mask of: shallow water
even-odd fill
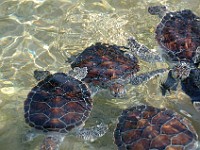
[[[37,83],[33,77],[34,69],[49,70],[53,73],[58,71],[67,72],[70,68],[70,64],[65,62],[67,58],[80,52],[85,48],[96,42],[102,42],[121,45],[126,45],[126,39],[131,36],[135,36],[140,42],[144,43],[151,48],[156,48],[157,45],[154,39],[154,30],[159,20],[156,16],[149,15],[147,11],[147,6],[163,4],[167,6],[171,10],[190,9],[200,17],[200,0],[133,0],[122,0],[118,1],[114,0],[60,0],[56,1],[50,0],[36,0],[30,1],[26,0],[12,1],[1,0],[0,3],[0,145],[0,149],[5,150],[33,150],[38,149],[43,136],[36,137],[32,142],[24,143],[22,141],[23,136],[30,128],[24,123],[23,112],[23,103],[26,98],[27,94]],[[188,97],[180,90],[171,94],[170,96],[162,97],[159,88],[160,81],[165,79],[166,75],[156,78],[147,83],[137,87],[127,86],[128,92],[126,97],[122,99],[113,99],[108,95],[106,91],[98,93],[94,98],[95,101],[93,110],[90,119],[87,121],[86,126],[94,125],[102,121],[109,124],[109,132],[103,137],[92,143],[86,143],[72,136],[67,137],[61,146],[61,150],[67,149],[74,150],[85,150],[89,149],[100,150],[106,150],[117,149],[113,143],[113,132],[117,118],[122,110],[133,105],[141,103],[150,104],[157,107],[167,107],[180,112],[186,112],[200,137],[200,116],[193,108]],[[150,64],[140,61],[142,72],[160,67],[164,64]]]

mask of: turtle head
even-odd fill
[[[152,6],[148,7],[148,12],[152,15],[158,15],[160,19],[161,18],[165,15],[165,14],[167,10],[166,6],[161,6],[163,5],[159,6]]]
[[[192,68],[190,65],[190,64],[184,62],[180,62],[180,63],[175,65],[172,70],[172,74],[173,78],[183,80],[187,78],[190,74],[190,72]]]
[[[38,81],[43,80],[48,76],[50,75],[50,72],[48,71],[35,70],[34,73],[34,78]]]
[[[124,96],[126,92],[126,90],[123,84],[119,83],[114,83],[109,87],[110,89],[111,95],[115,96],[113,97],[118,97],[119,98],[124,97]]]

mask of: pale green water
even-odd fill
[[[22,143],[22,137],[30,127],[24,123],[23,112],[23,102],[26,98],[27,94],[36,83],[33,77],[33,70],[38,69],[49,70],[53,72],[61,71],[66,72],[70,69],[70,64],[65,63],[65,60],[72,55],[97,42],[103,42],[121,45],[126,45],[126,39],[130,36],[134,36],[141,42],[152,48],[156,48],[157,45],[154,39],[154,30],[159,20],[156,16],[149,15],[147,11],[147,6],[162,4],[167,5],[170,10],[190,9],[200,17],[200,0],[194,0],[135,0],[67,0],[49,1],[38,0],[28,1],[29,0],[10,1],[0,0],[0,150],[37,150],[44,136],[41,136],[28,143]],[[147,84],[136,87],[129,86],[128,94],[126,98],[122,99],[112,99],[104,92],[98,94],[94,97],[95,101],[92,114],[86,125],[94,125],[102,120],[106,123],[110,125],[109,132],[103,137],[91,144],[87,144],[73,136],[67,137],[61,146],[61,150],[67,149],[72,150],[112,150],[116,149],[114,144],[112,135],[117,117],[123,109],[138,103],[148,103],[157,107],[168,107],[180,112],[181,109],[188,112],[192,117],[189,118],[200,136],[200,116],[193,108],[188,97],[180,91],[164,98],[159,91],[159,83],[164,77],[154,79]],[[141,67],[143,72],[156,67],[141,61]],[[158,68],[162,64],[156,64]]]

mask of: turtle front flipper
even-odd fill
[[[60,133],[54,133],[48,134],[48,132],[44,140],[43,141],[42,146],[41,144],[40,150],[58,150],[60,145],[64,139],[64,135],[63,135]]]
[[[177,80],[173,78],[172,74],[172,70],[170,70],[168,74],[168,76],[165,82],[163,84],[162,82],[160,88],[163,96],[165,96],[167,91],[170,92],[170,90],[174,90],[175,91],[176,90],[178,85]]]
[[[99,124],[99,125],[88,128],[83,128],[79,130],[78,129],[76,133],[78,137],[86,141],[88,141],[92,142],[99,138],[100,137],[102,137],[108,130],[108,125],[107,125],[103,123]]]
[[[161,6],[163,5],[159,6],[151,6],[148,8],[148,12],[152,15],[158,15],[159,18],[161,18],[166,14],[167,10],[166,6]]]
[[[34,73],[34,78],[38,81],[43,80],[48,76],[50,75],[50,72],[48,71],[35,70]]]
[[[198,69],[192,69],[189,76],[184,80],[182,82],[181,81],[182,89],[185,93],[186,94],[190,97],[194,107],[199,113],[200,111],[200,69],[196,68]]]
[[[128,46],[132,53],[140,58],[145,61],[150,62],[161,62],[163,61],[161,57],[157,54],[153,52],[145,46],[136,41],[135,39],[131,37],[131,38],[128,39]]]
[[[198,67],[200,62],[200,46],[198,46],[196,50],[196,53],[193,59],[193,60],[195,64],[197,68]]]
[[[131,84],[134,85],[139,85],[155,77],[156,76],[161,75],[167,71],[167,69],[159,69],[157,70],[143,74],[141,74],[137,76],[133,76],[130,81]]]
[[[194,80],[194,84],[200,89],[200,69],[198,68],[196,69],[192,69],[190,73],[190,77]]]

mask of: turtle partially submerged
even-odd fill
[[[171,64],[183,61],[193,66],[198,66],[200,59],[200,48],[199,50],[200,44],[200,18],[196,15],[190,10],[184,10],[172,12],[167,11],[167,8],[164,6],[151,6],[148,8],[148,12],[153,15],[158,15],[161,19],[160,23],[157,26],[155,32],[155,38],[157,41],[159,45],[160,54],[158,54],[158,55],[154,53],[145,46],[141,44],[131,37],[128,44],[130,48],[131,48],[133,53],[137,55],[142,54],[144,54],[140,52],[143,51],[148,52],[150,56],[148,57],[144,57],[144,59],[146,58],[154,62],[155,61],[161,61],[164,59],[169,63]]]
[[[93,101],[91,97],[91,93],[85,83],[69,75],[64,73],[60,73],[50,74],[49,72],[35,71],[34,75],[36,79],[41,80],[29,93],[24,103],[24,115],[26,123],[36,130],[27,134],[26,140],[30,140],[37,135],[35,131],[46,134],[46,136],[41,146],[41,150],[57,150],[60,144],[64,139],[65,135],[70,131],[74,131],[77,136],[85,140],[89,141],[93,141],[102,136],[106,133],[107,129],[107,125],[103,124],[98,125],[94,127],[88,128],[83,128],[85,122],[88,118],[92,109],[93,105]]]
[[[114,97],[120,97],[124,96],[126,90],[125,89],[125,85],[129,83],[133,85],[138,85],[166,71],[166,69],[159,69],[148,73],[137,75],[136,75],[139,70],[138,59],[133,55],[127,52],[125,47],[121,46],[107,44],[101,43],[95,43],[97,44],[91,46],[87,48],[75,58],[71,65],[72,68],[78,67],[80,68],[87,67],[88,72],[85,78],[81,80],[88,84],[91,89],[97,88],[110,89],[111,93]]]
[[[152,61],[166,60],[172,70],[169,72],[167,81],[161,85],[163,95],[165,95],[166,91],[172,89],[176,89],[177,82],[182,81],[189,77],[190,78],[194,76],[189,74],[193,70],[198,70],[198,66],[200,62],[200,18],[196,15],[190,10],[184,10],[172,12],[168,12],[165,6],[152,6],[148,8],[149,13],[153,15],[157,15],[162,18],[160,22],[157,26],[155,33],[155,37],[159,45],[160,54],[157,55],[153,53],[149,53],[149,57],[148,58]],[[129,46],[133,53],[138,54],[141,50],[146,52],[151,51],[147,47],[139,43],[135,39],[131,38],[129,40]],[[193,100],[193,98],[189,92],[186,92],[191,98],[194,105],[197,110],[200,110],[200,98]],[[194,80],[194,84],[198,84],[200,80]],[[196,91],[200,90],[197,86]],[[187,83],[188,86],[193,83]],[[195,76],[199,76],[200,74],[196,74]],[[159,57],[161,59],[154,59]],[[200,71],[194,71],[197,73]]]
[[[124,110],[118,119],[118,123],[114,132],[115,143],[119,150],[151,150],[149,149],[156,150],[196,150],[198,146],[198,136],[194,128],[189,120],[183,117],[177,113],[171,110],[165,108],[161,109],[150,106],[144,105],[140,105]]]

